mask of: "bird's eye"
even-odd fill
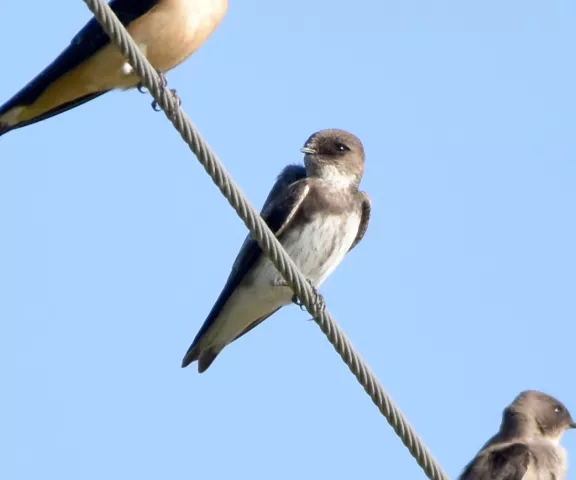
[[[561,413],[565,410],[564,409],[563,407],[558,405],[558,406],[555,407],[555,412],[557,413]]]
[[[351,150],[344,144],[342,143],[336,143],[336,148],[339,152],[343,152]]]

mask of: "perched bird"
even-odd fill
[[[500,431],[487,442],[476,456],[465,468],[459,479],[464,480],[565,480],[567,466],[567,455],[565,450],[559,443],[565,430],[576,427],[575,423],[566,407],[558,400],[546,394],[536,391],[523,391],[504,411]]]
[[[370,196],[358,189],[363,175],[365,154],[361,141],[355,136],[343,130],[329,129],[317,132],[310,136],[301,150],[304,154],[304,166],[290,165],[282,171],[266,200],[260,214],[312,286],[317,289],[344,258],[345,254],[361,241],[367,229],[371,210]],[[252,237],[248,235],[236,259],[224,288],[182,361],[182,368],[197,360],[200,374],[208,369],[223,348],[254,328],[282,307],[295,301],[293,293],[283,278]]]
[[[73,39],[70,44],[50,65],[0,108],[0,136],[11,130],[41,121],[76,107],[114,89],[126,90],[135,87],[141,87],[139,78],[94,17]],[[110,6],[150,62],[166,82],[163,74],[178,65],[198,49],[218,26],[227,11],[227,0],[112,0]]]

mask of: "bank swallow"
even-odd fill
[[[368,226],[371,209],[370,197],[358,188],[363,175],[365,155],[362,143],[357,137],[343,130],[329,129],[317,132],[310,136],[301,150],[304,155],[304,166],[292,165],[285,168],[278,178],[263,206],[261,216],[276,236],[292,259],[314,288],[318,288],[342,261],[345,255],[361,241]],[[262,252],[257,242],[249,234],[236,259],[224,288],[183,359],[182,368],[198,360],[198,372],[206,371],[224,348],[257,326],[282,307],[290,304],[293,299],[293,292],[271,262]]]

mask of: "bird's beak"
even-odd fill
[[[317,152],[313,149],[308,147],[303,147],[305,148],[301,148],[300,151],[305,154],[314,154]]]
[[[570,424],[570,428],[572,429],[576,429],[576,422],[572,422],[574,423]]]

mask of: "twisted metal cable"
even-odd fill
[[[250,231],[264,252],[268,256],[302,302],[342,359],[395,431],[430,480],[450,480],[399,409],[355,349],[345,334],[325,309],[321,309],[318,296],[257,212],[242,193],[210,147],[202,138],[190,120],[174,99],[171,93],[162,83],[157,73],[141,52],[124,27],[104,0],[83,0],[106,32],[127,59],[153,97],[215,183]]]

